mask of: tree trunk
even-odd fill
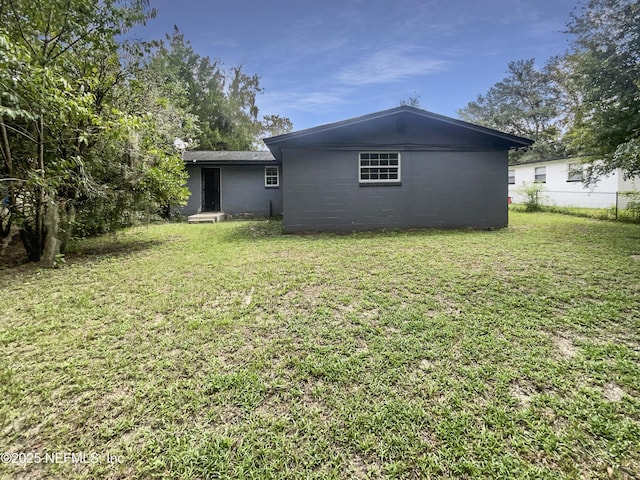
[[[46,234],[44,245],[44,250],[41,262],[47,267],[51,268],[55,266],[56,258],[60,253],[60,248],[62,243],[59,238],[60,222],[59,207],[57,203],[52,200],[50,200],[47,205],[46,212],[43,219],[43,223]]]
[[[19,229],[16,227],[10,224],[8,228],[7,232],[2,241],[0,251],[0,257],[4,256],[5,252],[14,236],[19,233]]]
[[[8,177],[12,178],[14,174],[13,169],[13,161],[9,139],[6,127],[4,122],[4,118],[0,116],[0,132],[2,140],[1,147],[3,156],[7,169]]]
[[[44,152],[44,123],[42,114],[38,120],[38,163],[43,186],[39,187],[37,191],[36,218],[35,220],[36,229],[36,233],[39,237],[40,251],[42,251],[42,247],[45,241],[44,217],[46,212],[46,194],[44,189],[45,181]]]
[[[59,238],[61,242],[60,249],[60,253],[64,254],[73,235],[76,213],[74,205],[69,203],[64,202],[60,211],[61,217],[60,223]]]
[[[7,243],[11,240],[12,234],[12,217],[11,206],[14,202],[13,188],[9,184],[7,197],[9,200],[9,204],[5,206],[3,203],[5,199],[0,196],[0,238],[8,238]],[[8,178],[13,178],[14,174],[13,161],[9,139],[5,123],[4,122],[4,118],[0,115],[0,138],[1,136],[0,150],[5,161],[6,168]],[[5,245],[3,252],[6,247]]]
[[[42,116],[35,122],[35,137],[37,140],[37,147],[36,154],[38,168],[38,172],[42,180],[42,185],[34,187],[33,191],[34,213],[33,223],[23,223],[20,233],[20,236],[27,254],[29,261],[36,262],[41,260],[47,233],[44,224],[44,219],[47,209],[46,210],[47,196],[44,187],[45,182],[44,147],[44,122]]]
[[[37,143],[36,155],[38,168],[37,172],[40,176],[42,181],[41,185],[33,187],[33,193],[32,197],[33,205],[33,221],[23,222],[20,232],[20,237],[23,243],[29,261],[36,262],[40,261],[42,256],[45,242],[46,232],[44,225],[44,217],[46,213],[46,208],[47,196],[44,187],[45,183],[44,148],[44,122],[41,116],[34,124],[35,136]]]
[[[28,260],[32,262],[38,262],[42,255],[41,239],[39,234],[32,225],[23,224],[22,228],[20,230],[20,236],[27,255]]]

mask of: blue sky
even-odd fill
[[[455,118],[457,111],[504,77],[508,62],[534,57],[540,66],[551,56],[563,53],[567,48],[570,38],[564,32],[570,12],[580,4],[578,0],[268,0],[258,1],[236,0],[156,0],[151,2],[158,12],[157,17],[137,33],[142,39],[163,38],[176,24],[200,55],[219,59],[228,67],[242,64],[246,74],[259,74],[264,92],[257,98],[261,114],[276,114],[290,118],[297,130],[394,107],[415,94],[419,95],[422,108]]]

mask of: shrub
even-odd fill
[[[529,212],[540,211],[541,209],[542,203],[545,197],[542,193],[545,187],[543,183],[535,182],[527,183],[517,189],[517,192],[525,197],[525,211]]]

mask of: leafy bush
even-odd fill
[[[518,193],[525,197],[525,211],[529,212],[540,211],[541,209],[542,203],[545,197],[542,193],[545,187],[543,183],[535,182],[527,183],[520,187],[516,190]]]

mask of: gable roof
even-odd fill
[[[200,164],[209,165],[213,164],[220,165],[258,165],[276,163],[274,156],[269,151],[185,151],[183,154],[183,161],[188,164]]]
[[[281,159],[282,149],[288,147],[343,149],[379,148],[412,150],[459,151],[494,150],[502,151],[530,147],[532,140],[448,117],[409,106],[401,106],[395,108],[341,121],[264,139],[266,145],[277,159]]]

